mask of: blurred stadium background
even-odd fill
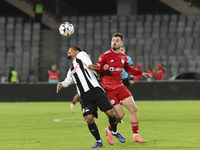
[[[71,46],[78,45],[91,54],[93,62],[96,63],[97,59],[101,53],[109,49],[112,34],[119,31],[125,35],[125,45],[128,55],[132,58],[134,65],[141,63],[143,72],[147,69],[149,64],[153,64],[155,69],[157,64],[162,64],[166,73],[165,79],[184,71],[195,71],[200,72],[200,0],[40,0],[44,6],[42,22],[37,24],[34,20],[34,13],[33,9],[38,0],[0,0],[0,78],[2,79],[0,85],[0,112],[1,118],[0,129],[0,149],[6,150],[11,149],[29,150],[36,149],[88,149],[93,143],[93,138],[89,133],[86,125],[81,116],[81,110],[80,105],[76,104],[75,113],[70,112],[69,106],[73,97],[76,94],[75,85],[63,90],[56,94],[55,84],[49,84],[47,78],[47,71],[52,64],[56,64],[61,73],[60,80],[64,79],[71,62],[66,59],[66,51]],[[132,137],[129,130],[130,126],[128,117],[123,118],[124,124],[119,125],[119,131],[122,130],[123,135],[127,137],[126,145],[121,144],[116,142],[113,148],[117,150],[126,149],[149,149],[157,150],[164,149],[191,149],[199,150],[199,117],[200,81],[165,81],[161,82],[139,82],[129,87],[137,103],[140,120],[140,133],[147,141],[145,145],[135,143],[133,146]],[[69,21],[75,26],[75,33],[69,38],[65,38],[60,35],[58,31],[59,25],[65,21]],[[105,131],[106,117],[102,112],[98,112],[100,116],[97,120],[98,126],[104,142],[103,150],[111,150],[110,146],[106,141]],[[20,78],[20,84],[11,84],[3,83],[8,75],[10,66],[13,66],[19,74]],[[57,123],[58,118],[65,120]]]
[[[66,58],[66,51],[70,46],[77,45],[81,47],[92,55],[92,59],[95,64],[100,54],[110,48],[110,40],[113,33],[120,32],[125,35],[125,46],[128,54],[132,59],[135,65],[139,63],[142,65],[142,71],[146,70],[150,64],[154,65],[154,69],[159,64],[163,65],[166,74],[165,77],[166,79],[181,72],[188,71],[195,71],[200,72],[200,9],[200,2],[197,0],[114,0],[103,0],[99,1],[95,0],[40,0],[44,6],[44,10],[41,24],[34,21],[34,7],[38,0],[0,0],[0,77],[8,77],[9,67],[13,66],[20,76],[20,82],[47,82],[47,71],[52,64],[56,64],[60,72],[60,80],[65,79],[67,68],[71,65]],[[65,21],[69,21],[75,26],[75,33],[69,38],[62,37],[58,31],[59,25]]]

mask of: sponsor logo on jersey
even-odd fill
[[[113,58],[110,62],[114,62]]]
[[[123,68],[118,68],[110,67],[109,70],[112,71],[122,71]]]
[[[73,75],[76,71],[76,70],[79,66],[79,64],[76,64],[75,68],[72,70],[71,75]]]

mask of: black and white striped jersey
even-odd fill
[[[79,94],[80,95],[86,92],[95,87],[99,87],[103,89],[97,75],[96,71],[94,71],[88,68],[88,65],[92,64],[92,62],[89,57],[87,53],[83,51],[79,52],[74,60],[73,59],[72,65],[69,70],[67,74],[67,76],[63,82],[61,82],[61,83],[63,87],[67,87],[71,84],[76,84],[77,90]]]

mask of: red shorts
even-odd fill
[[[132,95],[128,89],[124,86],[121,86],[113,90],[110,90],[106,91],[106,93],[111,102],[112,105],[114,106],[118,104],[123,100],[128,97],[132,96]]]

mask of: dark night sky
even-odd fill
[[[117,10],[117,0],[72,0],[63,0],[61,1],[66,2],[71,6],[77,9],[78,10],[78,14],[87,15],[87,14],[106,15],[104,14],[112,15],[116,14]],[[166,14],[177,13],[176,11],[170,8],[159,1],[157,0],[138,0],[138,14]],[[21,11],[17,9],[3,0],[0,0],[0,16],[6,16],[4,15],[11,16],[23,16],[28,18],[29,16],[26,15]]]
[[[168,6],[157,0],[138,0],[138,14],[173,14],[178,13],[178,12]]]

